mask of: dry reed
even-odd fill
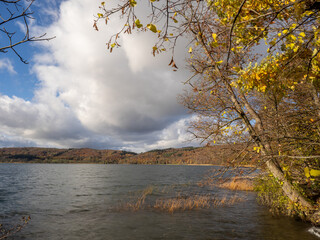
[[[179,196],[175,198],[157,200],[154,206],[154,208],[162,211],[166,211],[172,213],[176,211],[180,211],[196,209],[204,208],[217,207],[227,206],[234,205],[235,203],[243,201],[243,198],[236,196],[229,197],[225,196],[222,198],[214,198],[213,196],[205,195],[193,195],[195,196],[181,197]]]
[[[254,190],[253,179],[251,178],[247,178],[235,177],[230,180],[221,184],[218,185],[219,187],[224,188],[231,190],[248,191],[252,191]]]
[[[152,186],[150,186],[143,190],[143,191],[141,195],[140,195],[136,201],[132,202],[127,202],[124,206],[123,208],[126,209],[133,210],[131,211],[136,211],[144,207],[146,197],[149,195],[151,195],[154,189]]]
[[[151,187],[148,187],[134,200],[126,203],[120,206],[120,209],[124,210],[137,211],[141,209],[149,208],[167,212],[172,213],[178,211],[183,211],[196,209],[200,209],[214,207],[220,207],[233,205],[244,200],[244,199],[236,195],[230,196],[216,197],[212,195],[199,195],[197,194],[189,196],[181,196],[179,193],[176,197],[165,199],[158,199],[151,204],[149,200],[149,205],[145,204],[147,196],[152,194],[155,188]]]
[[[210,206],[210,200],[211,200],[209,196],[193,195],[195,196],[183,197],[179,196],[175,198],[167,199],[161,199],[157,200],[154,206],[155,209],[167,211],[171,213],[178,210],[190,210],[200,208],[209,208]]]

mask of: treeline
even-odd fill
[[[76,149],[35,148],[4,148],[0,149],[0,162],[7,163],[93,163],[116,164],[204,164],[225,165],[235,157],[235,148],[231,148],[227,145],[217,145],[218,146],[176,148],[160,149],[153,150],[139,154],[132,152],[117,150],[99,150],[86,148]],[[252,158],[248,158],[243,164],[252,164]]]
[[[99,150],[87,148],[73,149],[67,149],[45,148],[33,148],[28,147],[26,148],[4,148],[0,149],[0,162],[21,163],[118,163],[122,159],[128,158],[136,155],[136,153],[124,151],[114,150]]]

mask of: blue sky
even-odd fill
[[[108,148],[132,150],[137,152],[157,148],[178,147],[196,145],[187,140],[191,138],[186,131],[188,121],[192,118],[181,105],[177,104],[177,95],[181,93],[184,87],[182,83],[190,74],[183,69],[186,47],[182,45],[176,52],[180,71],[174,72],[167,66],[171,56],[168,54],[152,57],[151,50],[155,40],[153,35],[148,33],[128,35],[122,38],[122,48],[109,54],[105,44],[109,36],[116,31],[120,24],[117,18],[107,27],[101,24],[99,33],[92,28],[94,16],[98,11],[100,1],[86,0],[66,0],[62,1],[36,0],[32,8],[36,19],[29,24],[33,35],[47,33],[48,37],[55,36],[56,38],[48,42],[39,42],[21,46],[17,50],[30,64],[23,64],[11,51],[6,54],[0,53],[0,147],[30,146]]]

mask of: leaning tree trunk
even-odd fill
[[[231,85],[229,79],[225,77],[223,73],[221,72],[214,59],[208,50],[206,45],[203,41],[203,39],[199,39],[205,52],[211,61],[216,71],[223,82],[228,92],[229,96],[231,100],[234,105],[236,111],[239,115],[248,129],[251,137],[257,146],[261,147],[261,151],[264,156],[268,157],[270,156],[269,160],[266,161],[266,165],[271,174],[276,178],[278,182],[282,187],[284,194],[292,201],[301,205],[305,212],[308,217],[310,212],[314,212],[310,219],[313,223],[318,224],[320,223],[320,214],[319,210],[315,212],[316,208],[312,204],[307,201],[302,194],[295,189],[291,182],[286,179],[284,174],[278,162],[272,155],[271,147],[269,143],[261,138],[265,130],[264,129],[261,119],[246,99],[243,93],[239,92],[240,99],[242,99],[242,102],[240,102],[234,88]],[[256,129],[252,125],[249,116],[245,113],[244,108],[246,108],[252,118],[256,123]]]
[[[238,100],[233,88],[229,83],[227,79],[224,79],[225,86],[227,87],[231,99],[239,115],[249,130],[250,135],[253,140],[257,146],[261,147],[261,151],[262,155],[268,159],[265,163],[268,169],[272,175],[276,178],[278,182],[281,186],[284,193],[291,201],[300,205],[305,214],[314,224],[319,225],[320,223],[320,213],[319,209],[316,213],[316,208],[298,191],[294,187],[291,182],[287,180],[278,162],[272,155],[271,147],[269,143],[261,138],[264,128],[261,120],[258,114],[254,110],[245,98],[245,96],[240,93],[239,95],[243,103]],[[255,122],[257,126],[254,128],[251,123],[250,119],[244,111],[242,104],[246,108],[249,113],[251,117]]]

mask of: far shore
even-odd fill
[[[164,165],[173,166],[210,166],[221,167],[225,167],[228,165],[216,164],[199,164],[195,163],[187,164],[171,164],[173,163],[166,164],[160,163],[162,164],[152,163],[148,164],[140,163],[102,163],[96,162],[98,163],[90,162],[31,162],[33,161],[25,162],[20,161],[18,162],[0,162],[0,164],[92,164],[111,165],[161,165],[166,166]],[[237,167],[250,168],[255,168],[255,166],[251,165],[242,165]]]

